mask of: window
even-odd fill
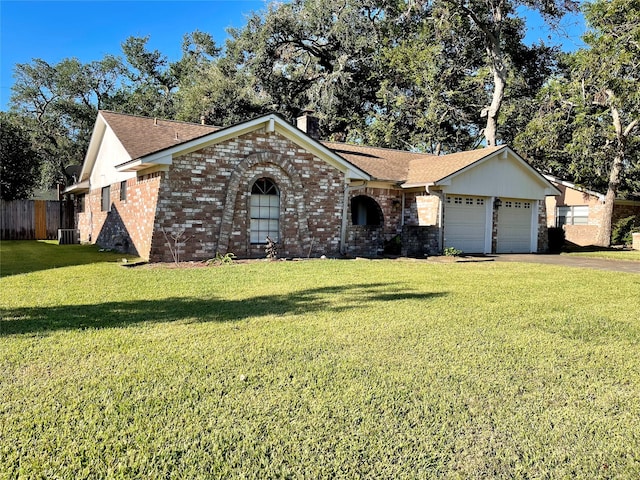
[[[561,206],[556,208],[556,226],[560,227],[564,225],[588,225],[589,206]]]
[[[361,225],[378,226],[382,224],[382,217],[380,208],[376,201],[365,195],[359,195],[351,199],[351,205],[352,225]]]
[[[266,240],[267,236],[275,242],[279,242],[280,193],[274,182],[267,178],[261,178],[256,181],[252,187],[250,199],[250,242],[256,244],[266,244]]]
[[[77,205],[78,213],[83,213],[85,210],[85,194],[81,194],[77,196]]]
[[[102,188],[102,197],[101,210],[104,211],[109,212],[110,210],[111,205],[110,196],[110,186],[107,186]]]
[[[127,199],[127,183],[126,181],[122,181],[121,183],[120,181],[120,201],[126,201]]]

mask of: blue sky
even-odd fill
[[[265,9],[266,0],[252,0],[140,1],[117,0],[105,1],[77,0],[69,1],[0,0],[0,110],[6,110],[11,91],[13,68],[17,63],[28,63],[35,58],[41,58],[49,63],[54,64],[65,58],[75,57],[84,62],[102,59],[105,54],[122,55],[120,45],[129,36],[151,36],[147,47],[158,50],[172,60],[179,59],[183,34],[198,30],[210,33],[219,46],[223,46],[227,27],[242,27],[246,21],[246,15],[253,11]],[[579,44],[579,37],[584,31],[584,24],[580,16],[566,19],[562,22],[560,36],[553,34],[549,38],[549,31],[536,16],[529,12],[529,29],[527,42],[535,42],[540,39],[563,45],[564,50],[574,50]]]
[[[75,57],[84,62],[102,59],[105,54],[122,55],[120,44],[130,36],[151,36],[147,47],[158,50],[172,60],[179,59],[183,34],[199,30],[210,33],[220,47],[224,44],[227,27],[242,27],[246,22],[246,14],[265,7],[264,0],[136,1],[117,0],[105,1],[62,1],[0,0],[1,60],[0,109],[5,110],[11,91],[13,68],[17,63],[28,63],[34,58],[40,58],[52,64],[66,58]]]

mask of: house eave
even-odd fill
[[[172,162],[172,157],[167,155],[157,156],[154,155],[136,159],[120,164],[115,167],[117,172],[138,172],[152,168],[155,168],[159,166],[164,166],[168,167]]]
[[[239,136],[264,128],[267,134],[276,132],[337,168],[346,174],[348,178],[360,180],[371,180],[371,176],[351,163],[347,160],[329,149],[300,130],[274,114],[270,114],[213,132],[208,135],[153,153],[141,158],[130,160],[115,167],[118,172],[131,172],[145,170],[160,165],[171,165],[174,157],[185,155]]]
[[[80,194],[89,192],[90,188],[90,184],[89,180],[84,180],[86,181],[79,182],[75,184],[71,185],[63,190],[62,194]]]
[[[422,188],[426,188],[437,185],[433,182],[418,182],[416,183],[403,183],[400,185],[403,189]]]

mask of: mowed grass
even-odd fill
[[[204,268],[125,267],[106,262],[46,270],[0,278],[0,478],[639,478],[640,469],[640,275],[513,263],[434,263],[405,261],[316,261],[266,262]]]
[[[574,252],[567,254],[573,256],[593,258],[611,260],[634,261],[640,261],[640,250],[626,251],[603,250],[601,251],[596,251]]]
[[[101,251],[97,245],[58,245],[58,241],[44,240],[42,241],[0,241],[0,277],[68,266],[88,264],[99,262],[110,262],[121,261],[126,258],[128,262],[141,260],[134,256],[115,252]]]

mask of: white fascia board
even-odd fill
[[[90,187],[89,180],[86,180],[81,182],[71,185],[63,190],[62,194],[75,193],[84,193],[88,192]]]
[[[116,171],[121,172],[127,172],[138,171],[160,165],[161,166],[168,166],[172,164],[172,156],[166,154],[166,151],[165,151],[138,159],[132,160],[116,166]]]
[[[88,149],[84,159],[81,171],[79,177],[80,181],[88,180],[98,155],[102,140],[104,137],[107,127],[106,121],[102,117],[101,113],[98,114],[90,140]]]

